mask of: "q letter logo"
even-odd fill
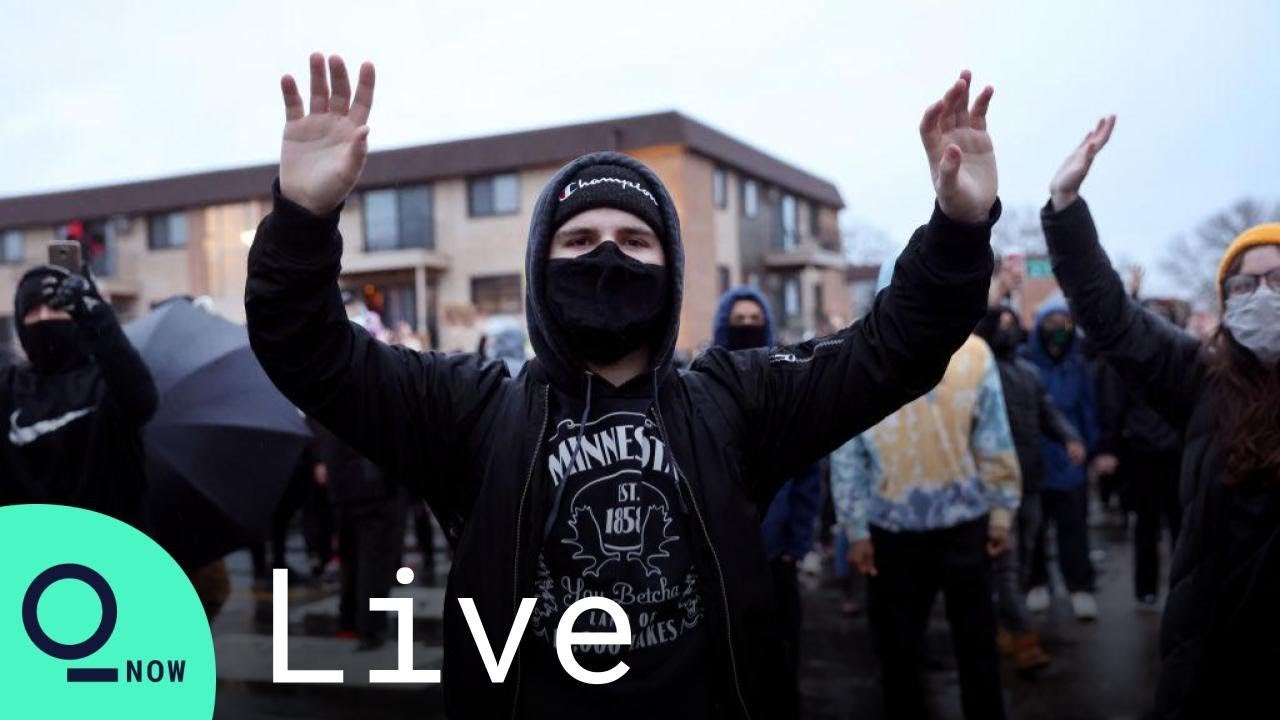
[[[50,717],[210,718],[213,714],[216,673],[212,640],[204,610],[186,575],[163,549],[133,527],[94,512],[52,505],[0,506],[0,547],[8,548],[0,565],[0,649],[6,662],[0,676],[0,717]]]

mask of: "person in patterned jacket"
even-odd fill
[[[922,639],[937,591],[943,592],[959,669],[964,713],[967,718],[1005,718],[1000,681],[990,559],[1008,552],[1010,522],[1020,500],[1021,479],[995,359],[987,345],[974,335],[953,356],[940,385],[836,450],[831,456],[832,488],[838,519],[851,544],[850,562],[868,578],[869,620],[879,660],[887,717],[925,717],[920,672]]]

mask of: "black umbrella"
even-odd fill
[[[158,410],[144,431],[149,483],[149,518],[152,536],[184,567],[194,568],[266,536],[275,507],[310,435],[302,416],[274,387],[250,350],[245,328],[198,308],[184,300],[173,300],[125,326],[125,332],[152,372],[160,399]]]

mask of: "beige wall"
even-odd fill
[[[840,236],[838,214],[836,209],[828,207],[822,207],[819,211],[819,226],[815,235],[820,241],[838,246],[840,241]]]
[[[206,294],[211,297],[218,314],[237,322],[244,322],[244,289],[247,276],[247,260],[249,247],[244,241],[251,238],[261,218],[270,210],[270,202],[264,199],[241,203],[209,207],[196,213],[199,222],[190,224],[191,236],[188,251],[194,255],[189,262],[189,281],[194,281],[189,291],[193,294]]]
[[[471,307],[471,279],[476,276],[522,274],[529,219],[538,194],[557,168],[547,167],[520,171],[520,210],[514,215],[474,218],[468,216],[466,178],[432,182],[435,249],[364,253],[363,210],[359,193],[349,199],[338,226],[344,238],[344,270],[349,273],[400,271],[424,273],[420,268],[441,268],[431,272],[440,349],[473,349],[479,337],[478,322],[448,323],[449,317],[466,317]],[[244,320],[243,298],[249,238],[270,207],[269,197],[188,210],[188,243],[184,249],[147,250],[147,218],[130,217],[117,237],[117,276],[102,281],[104,291],[129,298],[131,314],[145,313],[152,302],[177,294],[209,295],[218,313],[240,323]],[[655,171],[669,189],[680,215],[686,260],[679,347],[690,352],[708,343],[720,288],[718,267],[728,267],[732,286],[744,281],[739,244],[738,173],[727,169],[727,208],[715,209],[712,177],[716,164],[680,145],[663,145],[631,152]],[[804,272],[802,303],[809,321],[816,286],[821,288],[825,311],[848,319],[849,292],[839,271],[811,270]],[[12,314],[10,299],[19,276],[29,266],[45,260],[47,243],[54,238],[53,228],[35,228],[24,231],[25,264],[0,266],[0,316]],[[822,209],[819,232],[838,238],[836,211]],[[808,202],[798,198],[801,237],[810,236]]]
[[[739,180],[736,174],[726,169],[726,208],[714,208],[714,196],[712,192],[712,202],[713,206],[712,217],[716,251],[716,264],[729,268],[729,286],[733,287],[742,283],[741,255],[738,243],[739,193],[738,184]],[[691,162],[708,164],[714,170],[714,163],[693,155]]]
[[[823,269],[821,277],[824,309],[835,329],[839,329],[849,324],[853,319],[853,298],[852,289],[845,279],[845,271],[841,269]]]
[[[23,230],[23,257],[21,263],[0,265],[0,318],[11,319],[14,314],[13,300],[17,284],[23,273],[32,266],[47,261],[47,244],[55,238],[52,228],[28,228]],[[16,328],[13,343],[17,345]],[[0,338],[1,343],[9,338]]]
[[[448,269],[441,274],[438,287],[439,347],[445,350],[474,350],[479,338],[479,328],[456,324],[446,324],[446,314],[452,308],[471,308],[471,278],[477,276],[515,274],[523,277],[524,257],[532,209],[542,188],[554,173],[555,167],[519,172],[520,209],[513,215],[472,218],[468,216],[467,182],[463,178],[433,183],[436,249],[448,261]]]
[[[712,334],[712,323],[719,296],[717,265],[717,247],[713,218],[712,165],[689,154],[683,146],[667,145],[631,153],[650,167],[659,175],[675,202],[680,219],[682,239],[685,257],[682,306],[677,347],[690,352],[708,342]]]

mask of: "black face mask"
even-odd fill
[[[32,365],[37,371],[46,373],[59,371],[76,364],[84,355],[79,338],[77,325],[71,320],[46,320],[22,326],[20,330],[20,338],[24,349]]]
[[[1017,347],[1021,339],[1021,334],[1017,327],[1008,327],[1010,328],[998,329],[990,336],[990,344],[994,353],[998,356],[1004,357],[1013,354]]]
[[[747,349],[763,347],[767,344],[767,328],[763,325],[744,325],[729,325],[727,329],[728,349],[733,350]]]
[[[578,357],[593,364],[609,365],[653,339],[654,332],[666,314],[666,269],[662,266],[640,262],[626,255],[612,242],[604,242],[591,252],[577,258],[548,260],[546,268],[546,298],[552,318],[566,332],[569,346]]]

